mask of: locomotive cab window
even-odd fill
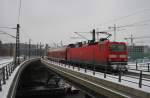
[[[110,51],[126,51],[126,47],[125,44],[110,44],[109,47]]]

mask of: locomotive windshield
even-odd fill
[[[126,47],[125,44],[110,44],[109,47],[110,51],[114,51],[112,52],[117,51],[121,51],[119,52],[123,51],[126,51]]]

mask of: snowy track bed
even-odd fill
[[[69,66],[71,65],[57,63],[57,62],[50,61],[48,62],[58,66],[72,70],[77,71],[80,73],[82,73],[95,77],[109,81],[113,82],[129,87],[140,90],[146,92],[150,93],[150,79],[148,79],[142,78],[141,81],[139,76],[125,76],[124,74],[119,77],[119,75],[112,75],[108,74],[104,75],[104,73],[92,71],[93,70],[86,70],[85,72],[85,69],[77,67]],[[137,72],[136,74],[138,74]],[[122,80],[119,80],[120,79]],[[140,85],[142,86],[139,86]]]
[[[138,70],[128,70],[128,71],[125,75],[130,76],[134,77],[132,76],[139,77],[140,73],[140,71]],[[142,75],[143,79],[146,78],[144,79],[150,80],[150,72],[142,72]]]

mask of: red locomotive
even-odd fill
[[[89,67],[93,67],[93,64],[96,69],[102,69],[104,70],[107,66],[107,69],[112,70],[119,70],[121,67],[121,70],[127,71],[126,64],[127,66],[127,50],[126,43],[124,42],[110,42],[110,41],[106,39],[107,40],[102,40],[98,42],[90,42],[86,44],[81,43],[81,42],[77,44],[70,44],[67,46],[60,48],[49,50],[48,55],[48,57],[52,59],[56,59],[62,62],[66,62],[71,63],[75,65],[82,65],[82,67],[86,67],[85,66]]]

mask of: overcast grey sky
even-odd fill
[[[131,24],[145,20],[149,20],[149,21],[145,21],[139,26],[131,27],[119,28],[121,29],[125,29],[121,31],[118,30],[117,35],[117,40],[120,41],[125,41],[124,39],[125,37],[129,37],[132,33],[135,37],[142,36],[150,36],[150,4],[150,0],[22,0],[21,14],[20,18],[21,32],[21,42],[27,42],[29,37],[31,38],[33,43],[35,43],[39,42],[52,44],[53,42],[58,43],[62,40],[65,44],[73,42],[79,41],[82,39],[74,40],[69,38],[72,36],[77,36],[72,32],[88,32],[92,30],[92,29],[107,30],[109,26],[113,26],[115,24],[118,26]],[[0,27],[9,26],[7,27],[12,27],[16,26],[17,22],[19,2],[19,0],[0,0]],[[11,38],[1,34],[0,37],[1,40],[7,42],[14,42],[16,41]],[[145,44],[149,44],[150,38],[148,39],[140,39],[134,41],[143,44],[142,41]],[[5,31],[11,34],[15,35],[16,30],[0,29],[0,31]],[[89,38],[90,38],[91,34],[82,34],[85,36]],[[124,16],[128,16],[129,17],[124,17]],[[113,35],[112,38],[110,39],[113,39]]]

